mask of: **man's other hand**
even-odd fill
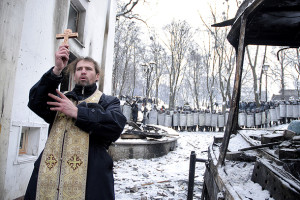
[[[53,111],[58,111],[63,113],[66,115],[75,119],[77,119],[78,108],[74,105],[72,101],[71,101],[62,93],[57,89],[56,90],[56,91],[59,96],[59,97],[54,95],[54,94],[49,93],[48,96],[55,100],[57,102],[47,102],[47,104],[52,106],[54,106],[49,109]]]

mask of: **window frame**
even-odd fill
[[[73,9],[76,13],[76,17],[75,21],[74,25],[75,23],[76,30],[72,30],[72,32],[78,32],[79,26],[78,28],[79,24],[80,16],[80,12],[75,5],[71,2],[70,4],[70,8],[73,8]],[[69,27],[70,15],[70,9],[69,10],[68,24],[68,28],[70,28],[72,27]]]
[[[22,155],[27,154],[28,140],[28,136],[30,128],[31,127],[22,127],[20,138],[19,145],[19,155]]]
[[[48,135],[48,131],[49,125],[45,123],[26,122],[20,121],[12,121],[11,128],[18,133],[18,134],[17,138],[14,143],[15,148],[14,155],[15,153],[14,160],[14,165],[18,165],[23,164],[35,162],[43,148],[44,148],[45,142],[47,139]],[[28,132],[26,140],[28,140],[23,144],[27,144],[26,149],[26,153],[20,152],[20,145],[21,139],[23,140],[22,135],[21,137],[23,131],[27,129]]]
[[[86,47],[84,45],[84,39],[85,25],[86,13],[86,9],[87,5],[81,0],[71,0],[70,3],[69,11],[68,16],[67,28],[71,28],[73,27],[69,27],[70,11],[70,9],[71,5],[73,9],[77,11],[78,15],[77,16],[76,29],[78,30],[72,30],[72,32],[77,32],[78,34],[78,38],[74,38],[74,39],[82,48]]]

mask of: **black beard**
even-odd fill
[[[94,83],[89,83],[89,81],[79,81],[75,84],[77,84],[81,86],[85,87],[89,85],[92,85]]]

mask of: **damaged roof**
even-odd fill
[[[227,37],[228,41],[236,48],[238,47],[238,43],[239,39],[241,23],[241,18],[244,14],[247,18],[245,37],[245,45],[253,44],[254,45],[266,45],[279,46],[300,47],[300,0],[245,0],[239,8],[236,14],[235,18],[216,24],[212,25],[214,27],[220,27],[224,26],[233,25]]]

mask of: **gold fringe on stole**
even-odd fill
[[[36,198],[37,200],[41,199],[42,200],[66,199],[79,200],[85,199],[86,182],[88,161],[89,141],[89,134],[75,126],[75,119],[73,119],[60,112],[58,112],[53,123],[41,160],[38,178]],[[84,100],[87,103],[98,103],[103,93],[96,89],[95,93],[88,98]],[[78,103],[84,102],[82,100]]]

